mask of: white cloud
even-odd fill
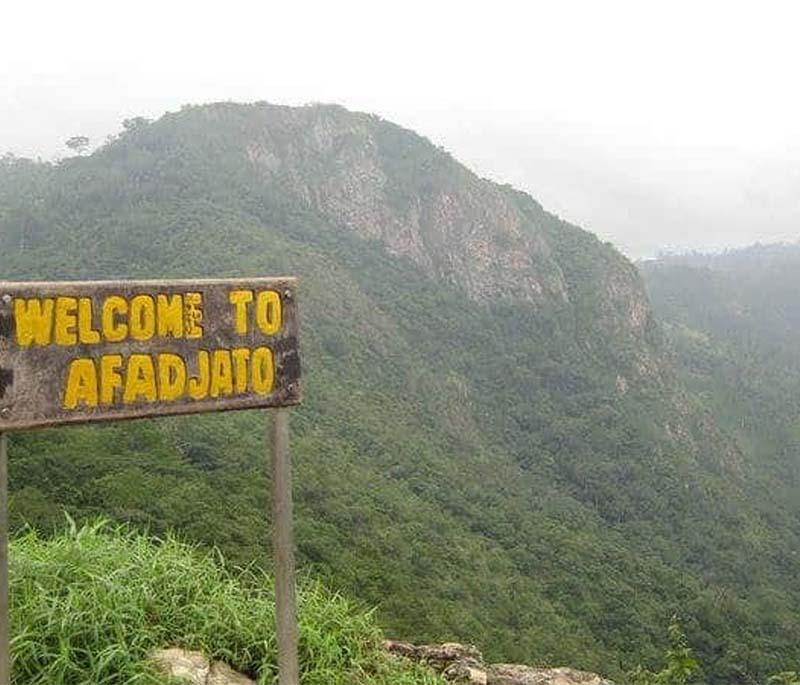
[[[795,235],[800,217],[794,184],[800,146],[800,92],[795,85],[800,43],[795,37],[800,5],[792,2],[639,1],[480,2],[273,2],[201,2],[140,0],[136,3],[7,1],[0,6],[0,149],[49,157],[69,135],[86,134],[98,141],[117,129],[122,118],[137,114],[156,115],[185,103],[224,99],[286,102],[331,101],[379,113],[431,136],[481,172],[522,186],[556,211],[587,225],[635,254],[650,251],[659,244],[714,245]]]

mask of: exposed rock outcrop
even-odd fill
[[[409,643],[396,641],[387,641],[384,646],[390,654],[426,664],[441,674],[447,681],[456,685],[614,685],[611,681],[597,674],[564,667],[556,668],[545,668],[514,664],[485,664],[482,655],[475,646],[456,643],[446,643],[435,645],[414,645]]]
[[[529,666],[510,664],[494,664],[488,667],[487,685],[612,685],[610,681],[594,673],[581,671],[566,667],[552,668],[538,668]]]
[[[559,668],[544,668],[514,664],[485,664],[481,652],[475,646],[456,643],[446,643],[430,645],[415,645],[406,642],[386,641],[385,648],[394,656],[425,664],[441,674],[447,682],[456,685],[614,685],[610,681],[596,674],[563,667]],[[165,675],[180,679],[188,685],[255,685],[254,681],[219,661],[210,661],[203,653],[176,648],[157,650],[151,656],[151,660],[157,670]]]
[[[203,653],[196,651],[190,651],[178,648],[169,648],[155,651],[151,656],[151,660],[156,670],[165,675],[182,680],[188,685],[255,685],[254,681],[219,661],[210,661]]]
[[[408,258],[428,273],[462,286],[473,299],[482,301],[509,296],[533,301],[566,300],[566,285],[541,228],[517,206],[513,196],[504,188],[480,178],[418,135],[368,115],[354,113],[335,106],[296,108],[265,106],[263,124],[252,135],[243,153],[268,185],[281,184],[283,192],[292,192],[297,203],[368,240],[380,240],[391,253]]]

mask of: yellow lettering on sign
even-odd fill
[[[127,369],[123,397],[123,401],[127,404],[135,402],[141,397],[150,403],[157,400],[157,392],[154,367],[152,358],[146,354],[132,354],[129,359]]]
[[[184,323],[185,337],[190,339],[201,338],[203,334],[202,322],[203,320],[203,314],[202,307],[203,303],[202,294],[198,292],[189,292],[184,295],[184,302],[185,306],[184,313]]]
[[[158,355],[158,398],[162,401],[172,401],[178,399],[184,394],[187,375],[185,361],[178,355],[170,353],[162,353]]]
[[[251,354],[251,350],[247,348],[238,348],[231,351],[234,366],[235,388],[235,393],[240,394],[245,393],[248,388],[249,377],[248,368],[248,364]]]
[[[159,337],[168,337],[179,338],[183,337],[184,322],[183,309],[183,300],[182,296],[178,294],[172,295],[159,294],[156,301],[157,319],[157,332]]]
[[[251,362],[252,368],[252,388],[254,392],[263,395],[269,394],[272,390],[274,382],[274,363],[272,350],[266,347],[260,347],[253,350]]]
[[[233,394],[233,374],[231,358],[231,354],[229,350],[221,349],[216,350],[212,353],[211,376],[209,392],[209,397],[216,398],[222,395],[229,395]]]
[[[103,338],[109,342],[121,342],[128,336],[128,328],[126,324],[120,323],[117,319],[118,316],[127,314],[128,308],[128,303],[123,297],[115,296],[110,296],[104,299],[101,316],[101,325]]]
[[[256,321],[261,331],[266,335],[272,335],[276,333],[280,330],[282,323],[281,299],[278,293],[272,290],[268,290],[259,292],[256,302]]]
[[[123,342],[129,339],[141,342],[148,341],[156,337],[182,339],[198,339],[203,337],[203,294],[199,292],[169,294],[138,294],[129,298],[119,295],[109,295],[103,298],[63,296],[44,298],[15,298],[13,307],[17,343],[22,347],[56,345],[68,346]],[[235,329],[240,333],[249,330],[248,307],[254,296],[252,291],[234,291],[230,296],[235,308]],[[262,327],[274,327],[276,314],[273,304],[265,300],[262,304],[259,319]]]
[[[91,298],[86,297],[78,299],[78,338],[80,343],[85,344],[95,344],[100,342],[100,333],[93,328],[93,307]]]
[[[141,341],[149,340],[154,336],[156,327],[155,316],[155,303],[153,299],[150,295],[137,295],[132,298],[130,302],[130,311],[128,324],[130,335],[134,340]]]
[[[79,358],[71,361],[68,371],[63,401],[64,409],[74,409],[81,403],[88,407],[96,407],[98,403],[98,386],[96,369],[93,359]]]
[[[55,330],[54,337],[56,344],[66,346],[75,345],[78,339],[77,332],[77,299],[72,297],[57,297],[55,307]]]
[[[236,333],[243,335],[248,332],[248,304],[253,301],[253,291],[249,290],[234,290],[229,293],[229,301],[234,307],[234,324]]]
[[[36,344],[42,346],[50,344],[52,332],[54,300],[49,298],[43,300],[36,298],[27,299],[15,298],[14,303],[14,314],[17,343],[22,347],[27,347]]]
[[[197,367],[198,371],[197,375],[189,378],[188,383],[188,393],[192,400],[202,400],[208,395],[210,378],[209,367],[209,353],[204,350],[199,350],[197,360]]]
[[[123,388],[123,380],[120,370],[123,363],[123,355],[115,354],[101,356],[100,363],[100,403],[106,405],[110,405],[115,403],[117,389]]]
[[[103,354],[96,360],[89,358],[76,358],[69,364],[62,405],[67,409],[102,406],[127,405],[143,402],[172,402],[188,399],[199,401],[230,396],[242,396],[250,392],[260,395],[267,395],[274,391],[275,379],[274,355],[270,347],[259,347],[254,349],[246,348],[199,350],[196,357],[196,375],[189,376],[190,364],[179,354],[167,352],[153,354],[135,353],[128,356],[120,354]]]

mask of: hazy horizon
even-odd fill
[[[800,236],[800,167],[800,96],[791,85],[800,50],[792,35],[800,10],[787,1],[753,4],[680,2],[646,7],[634,2],[566,2],[553,6],[499,2],[488,5],[445,2],[438,4],[299,3],[288,8],[233,1],[224,5],[176,2],[167,6],[144,0],[133,13],[115,13],[99,2],[84,2],[81,13],[55,2],[33,2],[6,9],[12,28],[0,46],[0,152],[48,158],[67,153],[63,142],[72,135],[87,135],[95,146],[120,129],[124,117],[155,117],[184,105],[226,100],[298,104],[333,101],[352,109],[373,112],[428,137],[478,173],[529,192],[549,210],[600,235],[633,257],[651,256],[660,250],[723,249],[757,242],[794,241]]]

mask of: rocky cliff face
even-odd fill
[[[370,116],[350,113],[336,107],[311,107],[300,109],[271,107],[264,110],[264,127],[255,134],[244,153],[268,184],[290,180],[298,197],[326,218],[364,238],[382,241],[391,253],[406,257],[430,274],[460,285],[477,301],[512,295],[533,301],[567,299],[563,276],[541,231],[520,212],[503,188],[478,178],[440,150],[413,133]]]
[[[590,288],[606,297],[624,317],[624,325],[641,334],[652,317],[637,273],[625,259],[589,234],[550,215],[527,195],[482,179],[457,162],[450,155],[417,134],[370,115],[350,112],[335,106],[284,107],[260,105],[245,119],[240,108],[219,105],[209,108],[198,108],[194,115],[208,120],[238,117],[247,130],[242,155],[265,185],[276,187],[329,222],[345,228],[366,239],[381,241],[392,254],[407,258],[429,274],[461,286],[477,301],[490,301],[497,298],[517,298],[536,303],[567,303],[575,299],[577,287],[561,264],[571,256],[558,253],[556,243],[565,237],[582,242],[584,249],[604,252],[603,271],[571,275],[595,280]]]
[[[564,312],[572,310],[578,336],[587,342],[601,334],[604,348],[622,342],[626,354],[620,356],[623,377],[657,378],[661,371],[657,352],[653,348],[654,321],[638,272],[623,256],[591,234],[544,211],[531,196],[480,178],[423,137],[371,115],[351,112],[337,106],[282,107],[262,104],[249,109],[221,104],[180,114],[218,122],[229,130],[232,118],[240,132],[235,144],[242,159],[248,164],[248,174],[287,206],[300,207],[327,224],[346,230],[366,240],[379,242],[392,254],[409,260],[426,274],[463,289],[473,301],[484,303],[520,301]]]
[[[427,274],[463,289],[477,303],[520,301],[564,313],[574,322],[573,334],[588,355],[599,356],[616,374],[614,390],[624,396],[632,386],[656,387],[674,398],[662,427],[671,442],[699,456],[708,437],[719,443],[722,466],[736,472],[737,449],[721,434],[712,418],[691,404],[674,386],[658,328],[638,270],[609,244],[600,242],[595,236],[546,212],[536,201],[523,192],[482,179],[423,137],[372,115],[351,112],[337,106],[281,107],[261,104],[249,122],[248,142],[241,153],[252,166],[253,175],[267,186],[281,189],[325,222],[346,229],[364,239],[381,242],[390,253],[408,259]],[[225,107],[200,109],[199,116],[225,116]]]

